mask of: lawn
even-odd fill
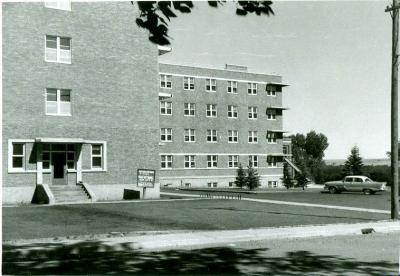
[[[103,234],[111,232],[124,232],[174,230],[206,230],[245,229],[259,227],[272,227],[296,225],[319,224],[350,222],[358,222],[388,219],[388,215],[340,210],[270,204],[236,200],[199,199],[187,201],[147,201],[122,203],[40,206],[26,206],[7,208],[3,208],[3,240],[25,239],[80,235]],[[380,196],[371,196],[372,199]],[[322,194],[321,196],[331,196]]]

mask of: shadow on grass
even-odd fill
[[[250,275],[304,275],[312,273],[314,275],[341,275],[352,273],[363,275],[387,275],[396,270],[396,264],[388,262],[364,262],[352,259],[346,259],[331,255],[317,255],[307,251],[300,251],[288,252],[284,257],[268,257],[268,249],[236,249],[228,247],[224,247],[190,250],[172,250],[160,252],[146,252],[132,249],[130,244],[120,244],[116,246],[107,245],[97,241],[91,241],[67,245],[57,244],[34,244],[26,246],[3,245],[3,273],[16,275],[27,274],[53,275],[68,274],[100,274],[175,275],[180,274],[195,275]]]

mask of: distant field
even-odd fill
[[[389,167],[390,163],[390,159],[384,158],[380,158],[382,159],[363,159],[364,166],[365,165],[388,165]],[[327,165],[342,165],[345,163],[346,159],[326,159],[324,160]]]

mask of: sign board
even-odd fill
[[[137,172],[137,186],[140,187],[154,187],[155,179],[155,170],[143,169],[138,169]]]

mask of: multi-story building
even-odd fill
[[[159,117],[157,113],[159,103],[158,78],[158,48],[148,40],[148,33],[138,28],[135,22],[138,7],[128,2],[95,2],[91,3],[60,1],[41,3],[2,3],[3,29],[3,139],[3,202],[30,202],[38,185],[51,200],[53,187],[73,187],[83,183],[87,192],[99,200],[122,199],[124,188],[136,189],[141,192],[142,188],[136,187],[137,169],[159,169]],[[155,188],[147,188],[145,197],[159,197],[158,173],[156,173]]]
[[[283,157],[288,153],[283,153],[283,145],[282,115],[284,108],[282,104],[282,87],[286,86],[282,81],[282,76],[253,73],[248,72],[246,67],[241,66],[227,65],[224,70],[165,64],[159,64],[160,83],[160,93],[164,96],[160,101],[160,184],[166,186],[191,187],[233,187],[239,162],[244,167],[250,165],[257,169],[262,187],[278,187],[282,185],[283,167]]]

